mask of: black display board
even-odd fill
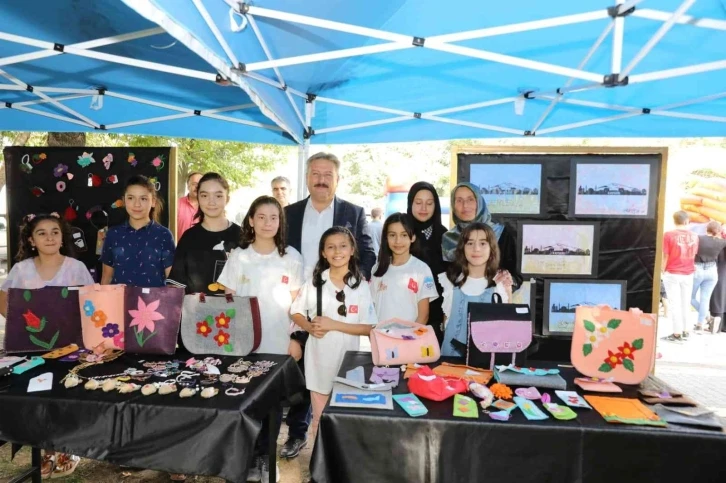
[[[30,213],[36,214],[56,212],[68,220],[70,212],[66,209],[73,207],[76,211],[76,217],[70,223],[77,235],[82,231],[87,248],[84,252],[77,249],[77,257],[96,273],[100,274],[99,258],[95,252],[99,229],[126,221],[126,210],[120,202],[126,180],[134,174],[141,174],[156,179],[158,198],[164,201],[160,222],[169,227],[169,220],[174,219],[175,207],[170,212],[169,193],[176,193],[175,160],[175,150],[169,147],[148,148],[58,147],[5,147],[4,152],[5,159],[8,227],[8,256],[11,266],[18,251],[19,231],[24,217]],[[108,214],[108,218],[99,210],[94,212],[89,220],[87,216],[88,210],[99,207]],[[65,184],[63,191],[59,191],[58,182]]]
[[[599,253],[597,263],[597,280],[627,280],[627,308],[636,307],[648,313],[653,312],[652,301],[654,274],[658,242],[658,217],[646,218],[634,218],[570,216],[570,194],[573,159],[601,160],[606,163],[612,160],[653,162],[658,189],[654,192],[656,207],[660,206],[660,191],[662,160],[661,154],[585,155],[580,153],[566,154],[523,154],[457,153],[457,182],[469,181],[469,174],[472,165],[480,163],[524,163],[541,160],[545,206],[540,216],[532,216],[531,221],[587,221],[600,222]],[[569,360],[569,338],[562,340],[540,341],[536,358],[559,360]],[[544,285],[545,276],[537,278],[532,287],[536,308],[535,332],[542,340],[542,324]],[[493,215],[493,220],[507,225],[513,234],[517,232],[517,223],[525,220],[522,216],[514,217]]]

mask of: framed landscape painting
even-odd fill
[[[576,307],[581,306],[587,306],[606,305],[614,309],[622,310],[626,308],[627,281],[583,280],[545,280],[543,311],[543,335],[571,335],[574,329]]]
[[[487,204],[489,210],[493,215],[526,216],[539,215],[543,212],[544,200],[542,182],[542,164],[537,161],[523,161],[511,163],[505,163],[497,161],[478,161],[470,165],[469,181],[480,188],[481,193]]]
[[[599,240],[599,223],[595,222],[549,221],[523,221],[518,223],[518,235],[517,239],[520,264],[520,273],[525,277],[596,277]]]
[[[656,210],[656,198],[658,174],[658,164],[656,160],[636,158],[632,160],[620,158],[616,159],[591,160],[576,158],[572,159],[569,216],[606,217],[653,218]]]

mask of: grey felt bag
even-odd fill
[[[261,325],[258,299],[254,297],[240,297],[229,294],[222,296],[211,296],[200,293],[185,296],[183,304],[181,330],[182,341],[187,350],[194,354],[204,354],[246,356],[257,349],[261,340]]]

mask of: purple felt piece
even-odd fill
[[[374,367],[371,374],[370,381],[377,384],[390,383],[393,387],[397,387],[399,383],[400,379],[400,370],[396,367]]]

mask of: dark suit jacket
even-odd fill
[[[363,208],[336,197],[334,201],[334,226],[340,226],[348,228],[353,234],[356,240],[361,265],[360,269],[366,279],[370,279],[373,266],[377,260],[367,223],[365,213]],[[301,243],[303,220],[305,210],[309,197],[285,207],[287,230],[287,244],[301,252]]]

